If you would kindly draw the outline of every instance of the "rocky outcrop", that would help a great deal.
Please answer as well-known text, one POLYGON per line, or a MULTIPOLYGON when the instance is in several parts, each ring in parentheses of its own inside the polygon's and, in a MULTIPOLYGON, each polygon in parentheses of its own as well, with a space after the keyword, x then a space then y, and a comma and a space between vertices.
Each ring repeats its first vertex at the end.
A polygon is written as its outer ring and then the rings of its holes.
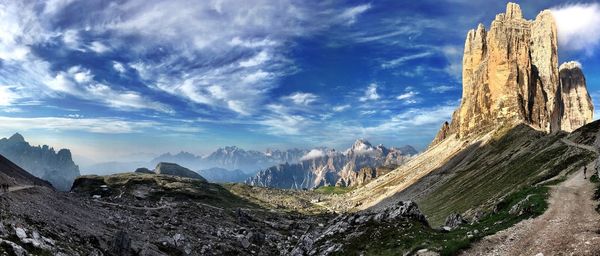
MULTIPOLYGON (((564 101, 565 93, 559 82, 557 35, 556 24, 551 12, 547 10, 542 12, 533 21, 524 19, 519 4, 508 3, 506 13, 498 14, 492 23, 489 31, 481 24, 475 29, 469 31, 465 43, 463 61, 463 93, 460 107, 453 114, 451 123, 442 127, 431 145, 435 145, 452 134, 462 137, 486 132, 503 125, 513 126, 519 123, 525 123, 539 130, 550 132, 561 130, 569 131, 580 126, 575 126, 563 122, 567 114, 578 110, 564 101)), ((569 114, 579 121, 585 114, 569 114)), ((584 99, 589 97, 586 92, 579 96, 584 99)), ((592 121, 591 117, 585 121, 592 121)), ((583 103, 587 109, 588 104, 583 103)))
POLYGON ((199 174, 179 165, 174 163, 170 163, 162 162, 157 164, 156 168, 154 169, 154 173, 157 174, 169 175, 181 177, 191 178, 201 180, 206 182, 206 179, 205 179, 200 175, 199 174))
POLYGON ((582 71, 579 63, 575 62, 568 62, 560 65, 560 84, 563 108, 561 114, 562 117, 561 122, 563 130, 570 132, 584 125, 593 121, 593 117, 594 107, 588 92, 586 84, 586 80, 582 71))
POLYGON ((450 125, 448 122, 444 122, 442 125, 442 126, 436 135, 431 143, 431 145, 435 145, 444 140, 449 136, 450 130, 450 125))
POLYGON ((361 185, 381 175, 390 171, 396 166, 401 165, 418 152, 410 146, 399 148, 387 148, 382 145, 373 146, 366 140, 360 139, 355 142, 351 148, 343 152, 339 152, 335 150, 319 149, 313 150, 309 153, 297 164, 282 164, 268 168, 259 172, 254 176, 246 180, 246 184, 257 186, 291 189, 295 189, 314 188, 324 186, 341 186, 348 187, 361 185), (373 168, 371 169, 365 169, 361 172, 362 168, 373 168))
POLYGON ((62 149, 57 152, 52 148, 46 145, 34 147, 29 144, 21 134, 16 133, 9 138, 0 139, 0 153, 8 159, 31 174, 39 178, 49 181, 56 189, 65 191, 69 190, 75 178, 80 175, 79 167, 73 162, 71 152, 67 149, 62 149))
POLYGON ((317 228, 308 232, 301 237, 296 247, 292 251, 291 255, 344 255, 351 254, 342 250, 350 244, 355 243, 362 238, 366 239, 370 238, 370 232, 378 232, 385 227, 399 231, 406 228, 406 223, 414 223, 411 225, 418 225, 422 228, 429 228, 429 225, 425 217, 418 208, 417 204, 411 201, 400 201, 395 204, 385 209, 374 212, 362 212, 351 214, 343 214, 331 220, 322 228, 317 228))
POLYGON ((153 174, 155 173, 147 168, 143 167, 139 168, 138 168, 133 172, 140 173, 149 174, 153 174))

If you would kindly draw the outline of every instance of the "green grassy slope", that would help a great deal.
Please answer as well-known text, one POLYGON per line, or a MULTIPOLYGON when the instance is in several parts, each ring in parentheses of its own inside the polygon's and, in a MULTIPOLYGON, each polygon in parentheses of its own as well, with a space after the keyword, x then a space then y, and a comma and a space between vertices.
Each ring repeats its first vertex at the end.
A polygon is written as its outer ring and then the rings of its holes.
POLYGON ((446 217, 452 213, 463 213, 468 210, 479 209, 487 212, 499 201, 507 195, 532 186, 538 183, 570 170, 574 170, 595 159, 594 153, 566 145, 559 140, 565 137, 563 133, 547 135, 524 125, 520 125, 502 134, 496 134, 491 142, 475 150, 473 156, 456 166, 448 180, 443 184, 434 189, 418 201, 420 208, 427 215, 431 225, 441 225, 446 217))

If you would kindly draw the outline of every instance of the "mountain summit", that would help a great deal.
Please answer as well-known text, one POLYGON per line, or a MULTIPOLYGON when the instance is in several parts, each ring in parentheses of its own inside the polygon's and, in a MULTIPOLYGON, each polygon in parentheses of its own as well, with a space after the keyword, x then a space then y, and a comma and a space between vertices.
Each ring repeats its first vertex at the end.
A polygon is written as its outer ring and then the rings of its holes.
POLYGON ((432 144, 434 145, 453 134, 459 137, 465 137, 475 134, 481 134, 503 125, 510 126, 519 123, 525 123, 538 130, 553 132, 561 130, 569 132, 593 120, 593 106, 585 84, 585 79, 580 71, 576 76, 572 71, 559 72, 556 22, 551 12, 547 10, 543 11, 533 20, 524 19, 519 5, 509 2, 505 13, 497 14, 488 32, 482 24, 469 31, 465 43, 463 61, 463 93, 460 107, 454 112, 451 123, 444 123, 432 144), (574 110, 582 114, 573 114, 574 110))

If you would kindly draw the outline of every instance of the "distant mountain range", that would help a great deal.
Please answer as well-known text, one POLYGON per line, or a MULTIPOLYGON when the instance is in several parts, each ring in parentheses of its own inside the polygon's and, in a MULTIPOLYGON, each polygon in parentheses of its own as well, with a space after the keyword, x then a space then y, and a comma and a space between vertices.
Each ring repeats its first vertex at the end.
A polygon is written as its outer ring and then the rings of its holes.
MULTIPOLYGON (((365 174, 376 175, 385 173, 381 171, 369 171, 360 169, 400 165, 418 153, 412 146, 406 146, 399 148, 387 148, 382 145, 372 146, 367 140, 359 139, 348 150, 341 152, 331 149, 313 149, 300 159, 299 163, 286 163, 273 166, 259 172, 254 176, 246 180, 247 184, 258 186, 291 189, 315 188, 322 186, 355 186, 364 183, 366 179, 365 174)), ((369 180, 377 177, 368 177, 369 180)))
POLYGON ((150 161, 150 165, 152 166, 160 162, 173 162, 195 170, 207 169, 215 167, 231 170, 240 170, 246 173, 255 173, 259 170, 281 163, 293 163, 298 162, 301 157, 305 155, 308 151, 299 149, 289 149, 284 151, 280 150, 267 150, 264 152, 253 150, 245 150, 232 145, 227 147, 221 148, 206 156, 199 156, 183 151, 176 154, 167 153, 159 156, 150 161))
POLYGON ((0 154, 9 160, 33 175, 39 178, 49 181, 56 189, 66 191, 70 189, 75 178, 80 175, 79 167, 73 162, 71 152, 67 149, 60 149, 57 153, 53 148, 46 145, 40 146, 31 146, 20 133, 16 133, 9 138, 4 138, 0 139, 0 154))
POLYGON ((198 173, 211 182, 216 183, 240 182, 244 182, 248 178, 253 175, 245 173, 239 169, 233 170, 226 170, 228 169, 214 167, 214 168, 207 169, 198 171, 198 173))

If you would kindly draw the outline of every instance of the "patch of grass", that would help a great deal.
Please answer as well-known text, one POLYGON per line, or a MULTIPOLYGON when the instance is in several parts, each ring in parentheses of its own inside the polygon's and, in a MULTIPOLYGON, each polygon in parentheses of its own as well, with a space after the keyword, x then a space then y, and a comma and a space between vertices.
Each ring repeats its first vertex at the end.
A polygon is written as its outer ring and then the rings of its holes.
POLYGON ((600 180, 597 173, 596 173, 591 176, 590 177, 590 182, 595 183, 599 183, 600 181, 600 180))
POLYGON ((322 186, 324 187, 320 187, 314 190, 316 193, 325 194, 344 194, 352 190, 353 189, 348 187, 330 186, 322 186))

